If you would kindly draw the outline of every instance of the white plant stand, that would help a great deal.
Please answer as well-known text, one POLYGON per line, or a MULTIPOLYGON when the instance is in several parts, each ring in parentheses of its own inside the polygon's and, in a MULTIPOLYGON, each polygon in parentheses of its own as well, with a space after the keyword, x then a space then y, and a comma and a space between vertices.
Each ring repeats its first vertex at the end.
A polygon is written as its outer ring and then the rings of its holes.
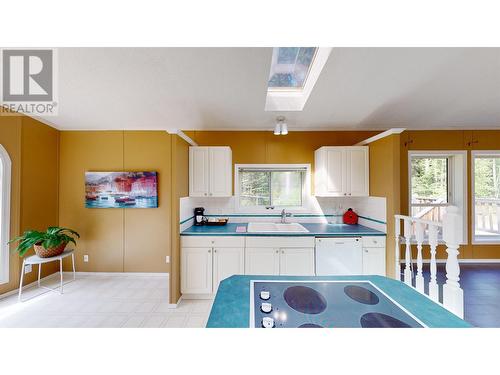
POLYGON ((63 294, 63 285, 73 281, 76 279, 75 265, 74 256, 74 249, 68 249, 61 254, 57 256, 46 258, 41 258, 37 255, 33 255, 26 258, 24 258, 21 273, 19 288, 18 298, 21 303, 22 301, 21 297, 22 293, 22 290, 25 267, 27 265, 39 265, 38 272, 38 287, 63 294), (59 260, 60 270, 60 288, 51 288, 41 285, 40 280, 41 274, 42 264, 51 262, 59 260), (73 279, 63 284, 62 259, 71 256, 72 260, 73 279))

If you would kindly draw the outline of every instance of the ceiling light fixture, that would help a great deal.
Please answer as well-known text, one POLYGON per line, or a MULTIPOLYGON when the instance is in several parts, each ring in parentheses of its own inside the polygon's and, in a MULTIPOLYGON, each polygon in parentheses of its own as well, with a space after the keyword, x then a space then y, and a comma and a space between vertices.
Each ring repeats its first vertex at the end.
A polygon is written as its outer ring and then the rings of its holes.
POLYGON ((276 123, 274 131, 274 135, 286 135, 288 134, 288 130, 287 125, 285 121, 285 117, 281 116, 280 116, 276 118, 276 123))

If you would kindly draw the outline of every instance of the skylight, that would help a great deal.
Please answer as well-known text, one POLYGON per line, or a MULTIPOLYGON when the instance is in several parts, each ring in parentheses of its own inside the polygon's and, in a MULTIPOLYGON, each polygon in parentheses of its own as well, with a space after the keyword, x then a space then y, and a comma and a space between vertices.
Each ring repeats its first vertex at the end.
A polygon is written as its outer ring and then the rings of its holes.
POLYGON ((310 68, 315 56, 317 48, 315 47, 277 47, 273 49, 273 53, 271 67, 268 84, 268 89, 302 89, 307 79, 310 69, 310 68))
POLYGON ((324 47, 275 47, 273 51, 267 90, 265 109, 267 111, 302 111, 331 52, 332 48, 324 47))

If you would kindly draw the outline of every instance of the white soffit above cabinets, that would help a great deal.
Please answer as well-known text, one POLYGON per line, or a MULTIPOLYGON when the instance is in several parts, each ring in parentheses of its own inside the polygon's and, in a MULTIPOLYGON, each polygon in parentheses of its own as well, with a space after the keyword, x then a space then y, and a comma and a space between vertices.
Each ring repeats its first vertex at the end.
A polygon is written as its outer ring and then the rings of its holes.
MULTIPOLYGON (((305 75, 299 78, 296 85, 283 86, 277 87, 271 84, 275 75, 275 66, 286 66, 290 64, 279 64, 278 61, 281 47, 276 47, 273 51, 273 60, 271 66, 270 78, 267 93, 265 107, 265 111, 302 111, 319 77, 321 72, 327 61, 332 49, 328 47, 322 47, 314 48, 314 55, 311 61, 306 61, 311 65, 306 65, 306 70, 305 75)), ((296 54, 300 54, 300 50, 308 50, 313 48, 295 47, 297 48, 282 48, 285 49, 295 49, 299 50, 296 54)))

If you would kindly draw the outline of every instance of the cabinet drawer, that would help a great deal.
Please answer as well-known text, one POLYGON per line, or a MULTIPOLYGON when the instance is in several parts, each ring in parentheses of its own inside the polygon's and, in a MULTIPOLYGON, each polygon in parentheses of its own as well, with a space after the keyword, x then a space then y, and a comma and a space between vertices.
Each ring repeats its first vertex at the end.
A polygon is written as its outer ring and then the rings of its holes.
POLYGON ((245 247, 245 238, 242 236, 181 236, 181 247, 217 247, 221 248, 230 247, 234 248, 241 247, 245 247))
POLYGON ((250 236, 246 238, 246 247, 263 248, 305 248, 309 247, 313 248, 315 243, 315 237, 296 237, 292 236, 288 237, 284 236, 280 237, 252 237, 250 236))
POLYGON ((363 247, 380 248, 385 248, 385 244, 386 240, 385 236, 374 236, 372 237, 362 237, 362 243, 363 247))

